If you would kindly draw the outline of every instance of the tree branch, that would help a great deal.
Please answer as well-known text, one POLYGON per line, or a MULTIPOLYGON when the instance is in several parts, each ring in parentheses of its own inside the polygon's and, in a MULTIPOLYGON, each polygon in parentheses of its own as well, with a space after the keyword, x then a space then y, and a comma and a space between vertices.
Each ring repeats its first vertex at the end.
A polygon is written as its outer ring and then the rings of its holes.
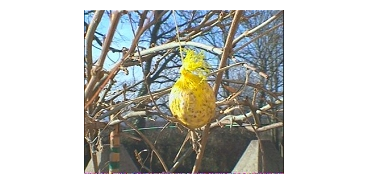
MULTIPOLYGON (((210 127, 212 128, 218 126, 220 125, 218 124, 233 124, 233 122, 245 122, 247 118, 249 118, 253 116, 253 113, 251 112, 249 112, 244 115, 238 115, 236 116, 232 115, 228 115, 224 117, 220 120, 215 122, 212 122, 210 127)), ((283 103, 284 102, 280 100, 276 100, 273 105, 268 104, 262 107, 257 110, 255 110, 255 113, 259 114, 264 113, 261 111, 265 111, 275 106, 279 105, 283 103)))
POLYGON ((165 171, 165 172, 169 172, 169 171, 163 159, 157 150, 148 138, 133 125, 128 121, 124 121, 127 125, 136 131, 142 138, 150 147, 154 152, 162 165, 165 171))
MULTIPOLYGON (((136 98, 132 100, 125 101, 115 105, 111 106, 112 110, 108 111, 107 112, 103 114, 99 117, 96 119, 100 120, 112 114, 116 113, 122 109, 123 108, 133 103, 136 103, 147 100, 150 100, 150 95, 144 95, 146 96, 141 96, 136 98)), ((170 92, 171 88, 170 86, 170 88, 166 88, 162 90, 157 91, 153 93, 152 94, 155 99, 160 97, 165 94, 167 94, 170 92)))
MULTIPOLYGON (((85 101, 88 99, 98 79, 97 77, 102 70, 103 65, 108 51, 113 38, 114 34, 116 30, 117 25, 121 15, 116 11, 112 14, 111 23, 111 24, 109 28, 107 36, 103 44, 101 53, 100 57, 95 66, 94 71, 92 71, 92 77, 87 86, 85 90, 85 101)), ((95 99, 90 99, 90 103, 91 102, 95 99)), ((97 95, 99 92, 98 90, 97 95)), ((108 81, 104 82, 107 83, 107 82, 108 81)), ((97 96, 96 93, 95 96, 97 96)))
MULTIPOLYGON (((238 26, 239 20, 244 11, 243 10, 239 10, 235 12, 235 13, 230 29, 225 45, 224 49, 219 66, 219 69, 223 68, 226 64, 226 61, 230 52, 232 48, 232 41, 238 26)), ((207 124, 204 129, 203 133, 203 137, 201 143, 201 147, 199 148, 199 152, 197 155, 194 167, 193 168, 192 173, 197 173, 199 170, 206 145, 208 139, 208 135, 210 128, 210 124, 207 124)), ((217 76, 216 79, 213 89, 214 92, 216 96, 218 92, 220 84, 222 79, 223 71, 220 71, 217 76)))
POLYGON ((94 38, 94 34, 100 22, 104 12, 103 10, 99 10, 95 12, 95 13, 91 23, 88 27, 88 29, 85 37, 86 43, 85 47, 87 58, 87 81, 90 81, 91 77, 92 60, 92 43, 94 38))
POLYGON ((253 42, 259 38, 269 33, 275 29, 283 25, 283 23, 281 23, 264 32, 260 34, 253 38, 249 41, 243 45, 234 50, 232 53, 235 53, 241 50, 242 49, 246 46, 253 42))
POLYGON ((280 11, 275 15, 271 17, 267 20, 265 21, 261 24, 249 31, 246 31, 240 35, 240 36, 235 39, 234 40, 232 44, 234 45, 240 41, 240 40, 249 35, 252 34, 268 24, 280 16, 283 12, 283 11, 284 10, 280 11))

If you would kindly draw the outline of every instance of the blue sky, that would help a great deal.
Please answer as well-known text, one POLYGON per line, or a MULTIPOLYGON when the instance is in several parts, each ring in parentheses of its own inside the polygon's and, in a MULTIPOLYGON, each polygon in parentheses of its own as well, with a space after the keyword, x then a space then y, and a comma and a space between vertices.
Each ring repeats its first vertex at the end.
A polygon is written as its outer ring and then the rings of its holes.
MULTIPOLYGON (((123 47, 130 48, 133 38, 133 34, 132 30, 131 25, 120 20, 115 33, 110 47, 117 49, 122 49, 123 47)), ((143 75, 139 66, 131 66, 133 67, 128 67, 129 75, 122 74, 120 71, 116 77, 116 78, 123 77, 127 77, 126 79, 117 81, 130 82, 135 82, 132 80, 141 80, 143 75)), ((122 57, 122 54, 118 52, 113 53, 112 51, 109 51, 105 60, 103 68, 108 71, 114 66, 116 62, 119 62, 122 57)), ((103 14, 100 24, 98 26, 96 31, 105 35, 107 34, 110 24, 110 20, 105 10, 104 16, 103 14)), ((101 52, 101 46, 95 41, 93 41, 92 45, 92 55, 93 61, 98 60, 101 52)), ((85 21, 89 24, 92 19, 92 15, 91 17, 85 16, 85 21)), ((102 37, 97 34, 94 34, 98 36, 102 42, 102 37)))

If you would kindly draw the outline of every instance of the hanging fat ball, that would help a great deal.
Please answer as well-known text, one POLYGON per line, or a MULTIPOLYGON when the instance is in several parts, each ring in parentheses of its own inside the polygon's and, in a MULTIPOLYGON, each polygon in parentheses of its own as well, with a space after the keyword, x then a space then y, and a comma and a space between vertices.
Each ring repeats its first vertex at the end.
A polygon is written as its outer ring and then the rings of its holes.
POLYGON ((169 107, 174 117, 178 119, 180 123, 191 130, 194 130, 195 128, 199 128, 205 125, 214 117, 216 105, 215 104, 215 96, 212 89, 206 80, 207 76, 210 72, 210 66, 204 59, 204 54, 199 52, 199 54, 192 50, 186 50, 186 56, 180 69, 180 77, 173 86, 169 98, 169 107))

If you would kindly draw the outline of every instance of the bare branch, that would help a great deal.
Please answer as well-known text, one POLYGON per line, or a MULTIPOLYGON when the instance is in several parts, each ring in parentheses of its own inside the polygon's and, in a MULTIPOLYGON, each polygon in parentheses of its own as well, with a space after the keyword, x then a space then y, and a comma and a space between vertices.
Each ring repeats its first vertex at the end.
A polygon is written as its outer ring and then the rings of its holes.
POLYGON ((234 50, 231 55, 233 55, 233 53, 236 53, 251 43, 263 36, 266 35, 275 29, 283 25, 283 23, 281 23, 279 24, 264 32, 263 32, 249 41, 243 45, 234 50))
MULTIPOLYGON (((118 112, 123 108, 131 104, 136 103, 143 101, 148 100, 150 99, 150 95, 146 95, 144 96, 138 97, 134 99, 122 102, 118 104, 111 106, 112 108, 112 110, 108 111, 107 112, 103 114, 99 117, 96 119, 102 119, 110 115, 118 112)), ((160 90, 156 92, 152 93, 152 95, 155 99, 160 97, 165 94, 167 94, 170 92, 171 88, 165 88, 167 89, 160 90)))
MULTIPOLYGON (((88 99, 91 93, 91 92, 95 85, 97 81, 97 77, 98 75, 101 71, 108 51, 113 37, 116 30, 117 25, 120 18, 120 12, 119 14, 116 10, 112 15, 111 24, 105 41, 104 41, 100 57, 97 63, 96 63, 94 71, 92 71, 92 77, 87 86, 85 90, 85 101, 88 99)), ((98 96, 96 95, 100 92, 98 90, 94 96, 98 96)), ((95 97, 91 98, 93 99, 90 99, 91 103, 93 101, 95 97)), ((107 82, 108 81, 104 82, 107 83, 107 82)))
POLYGON ((92 59, 92 42, 94 38, 94 34, 100 22, 104 12, 103 10, 99 10, 97 11, 96 11, 92 20, 92 22, 89 26, 85 37, 86 43, 86 47, 85 47, 87 58, 86 57, 87 62, 87 66, 86 64, 87 69, 86 74, 87 72, 87 81, 90 81, 91 77, 92 59))
POLYGON ((186 158, 194 151, 191 147, 189 147, 182 156, 182 157, 179 158, 178 161, 177 160, 171 169, 170 168, 170 173, 174 172, 180 165, 184 160, 186 158))
POLYGON ((284 10, 280 11, 275 15, 271 17, 266 21, 249 31, 246 31, 243 33, 233 41, 232 45, 234 45, 240 41, 240 40, 249 35, 252 34, 260 29, 271 22, 279 17, 283 12, 283 11, 284 10))
MULTIPOLYGON (((240 11, 236 11, 233 21, 231 25, 230 29, 225 45, 224 50, 222 54, 221 60, 219 65, 219 69, 223 68, 226 64, 226 59, 227 61, 231 48, 232 50, 232 44, 233 38, 237 29, 240 17, 243 12, 244 11, 238 10, 240 11)), ((222 79, 223 73, 224 72, 220 71, 217 76, 216 79, 215 84, 213 88, 215 94, 217 94, 222 79)))
MULTIPOLYGON (((241 122, 239 123, 245 122, 247 118, 249 118, 253 116, 253 112, 249 112, 244 115, 239 115, 235 116, 231 115, 228 115, 222 118, 221 120, 211 123, 211 128, 218 126, 220 125, 218 124, 227 124, 227 122, 230 122, 231 124, 234 122, 241 122)), ((275 103, 271 105, 269 104, 262 107, 257 110, 255 110, 255 113, 259 114, 264 113, 261 111, 265 111, 275 106, 279 105, 283 103, 283 101, 279 100, 278 100, 274 102, 275 103)))
POLYGON ((142 138, 150 147, 154 152, 162 165, 165 171, 165 172, 169 172, 169 171, 163 159, 157 150, 148 138, 141 132, 131 123, 128 121, 124 121, 127 125, 136 131, 142 138))
POLYGON ((277 128, 285 126, 284 125, 284 123, 282 122, 277 122, 279 123, 275 123, 261 127, 255 129, 255 130, 248 125, 249 126, 245 126, 246 129, 252 132, 261 132, 277 128))

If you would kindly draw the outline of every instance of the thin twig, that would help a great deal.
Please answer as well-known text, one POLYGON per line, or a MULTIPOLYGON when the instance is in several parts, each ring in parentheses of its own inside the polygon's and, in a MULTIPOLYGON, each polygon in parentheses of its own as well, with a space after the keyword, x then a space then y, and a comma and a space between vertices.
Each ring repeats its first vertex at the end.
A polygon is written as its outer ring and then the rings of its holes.
MULTIPOLYGON (((92 116, 102 109, 101 105, 103 102, 107 94, 111 89, 113 85, 116 82, 112 79, 110 79, 110 82, 107 88, 107 89, 104 90, 101 96, 98 100, 95 107, 94 108, 93 112, 89 114, 93 115, 92 116)), ((100 84, 98 83, 97 82, 96 87, 100 84)), ((101 81, 103 81, 102 79, 101 81)))
POLYGON ((145 151, 149 151, 145 149, 146 150, 143 150, 138 153, 137 149, 136 151, 135 149, 134 152, 137 162, 141 165, 141 168, 145 169, 149 172, 152 172, 151 169, 150 169, 144 165, 145 160, 143 163, 142 159, 143 160, 141 156, 141 153, 145 151))
MULTIPOLYGON (((222 22, 223 24, 223 20, 231 17, 232 16, 230 12, 229 14, 226 14, 228 15, 222 17, 220 13, 218 20, 217 18, 217 20, 215 19, 212 21, 206 24, 211 24, 209 26, 203 29, 198 29, 198 31, 195 35, 194 32, 192 36, 191 32, 187 37, 186 39, 190 39, 190 40, 201 35, 214 28, 213 27, 215 26, 222 22)), ((224 26, 226 25, 221 25, 224 26)), ((204 25, 206 26, 208 25, 204 25)))
MULTIPOLYGON (((266 89, 260 85, 258 84, 256 84, 249 82, 248 81, 247 86, 249 86, 255 88, 259 90, 261 90, 265 92, 269 95, 277 100, 280 100, 278 96, 279 95, 276 95, 272 92, 266 89)), ((220 101, 217 101, 216 104, 218 106, 224 105, 229 103, 228 99, 224 99, 220 101)), ((236 80, 223 79, 223 81, 224 81, 237 84, 243 84, 243 82, 236 80)), ((215 79, 211 79, 208 81, 212 81, 215 79)))
POLYGON ((184 147, 186 142, 189 140, 190 136, 189 132, 188 132, 181 146, 178 151, 178 152, 175 157, 173 162, 176 162, 178 157, 180 156, 178 155, 182 152, 181 151, 184 147))
POLYGON ((170 170, 169 172, 172 173, 177 169, 184 160, 186 158, 194 151, 190 146, 185 152, 178 160, 173 166, 170 170))
MULTIPOLYGON (((124 119, 126 119, 134 117, 145 117, 159 114, 157 112, 145 111, 137 111, 135 112, 131 112, 121 117, 124 119)), ((113 125, 122 123, 122 120, 113 120, 108 123, 108 125, 112 126, 113 125)))
POLYGON ((155 147, 147 137, 142 133, 133 125, 128 121, 124 121, 127 125, 136 131, 142 138, 150 147, 154 152, 158 158, 163 167, 166 173, 167 172, 169 171, 163 159, 155 147))
POLYGON ((257 36, 253 38, 249 41, 243 45, 234 50, 230 55, 233 55, 233 53, 237 53, 238 51, 242 49, 246 46, 253 42, 259 38, 269 33, 275 29, 283 25, 283 23, 281 23, 268 30, 264 32, 263 32, 257 36))
MULTIPOLYGON (((236 122, 242 122, 246 121, 246 119, 253 116, 254 115, 253 112, 249 112, 243 115, 238 115, 236 116, 232 115, 228 115, 222 118, 221 120, 217 121, 211 123, 211 128, 219 126, 219 124, 231 124, 235 121, 236 122)), ((255 111, 256 114, 260 114, 269 109, 275 106, 279 105, 283 103, 284 102, 280 100, 276 100, 273 105, 268 104, 262 107, 255 111)), ((203 128, 202 129, 203 131, 203 128)))
POLYGON ((219 69, 215 71, 210 73, 211 74, 207 74, 210 76, 220 72, 222 72, 236 66, 240 65, 244 65, 246 63, 243 62, 241 63, 237 63, 224 67, 219 69))
MULTIPOLYGON (((241 62, 245 64, 242 65, 247 68, 252 70, 253 71, 258 73, 258 74, 266 79, 268 78, 268 75, 263 72, 259 71, 256 67, 250 66, 246 63, 245 62, 241 62)), ((236 57, 232 57, 232 60, 237 63, 239 62, 234 58, 236 57)))
POLYGON ((280 16, 283 12, 283 10, 280 11, 275 15, 271 17, 267 20, 265 21, 261 24, 249 31, 246 31, 240 35, 240 36, 235 39, 234 38, 233 45, 234 45, 240 41, 240 40, 249 35, 257 31, 271 22, 280 16))
POLYGON ((124 89, 120 91, 115 93, 116 94, 112 94, 112 96, 108 97, 110 98, 105 101, 109 102, 112 101, 119 96, 124 93, 125 93, 130 89, 135 87, 144 81, 142 79, 141 81, 135 82, 132 86, 125 88, 124 89))
POLYGON ((246 87, 249 81, 250 75, 250 71, 245 68, 246 72, 245 79, 245 81, 240 88, 236 93, 232 94, 225 100, 230 101, 236 100, 235 99, 236 97, 240 95, 243 90, 245 90, 246 87))
POLYGON ((275 123, 261 127, 257 128, 254 130, 255 129, 248 127, 250 126, 245 126, 246 129, 252 132, 256 131, 257 132, 262 132, 273 129, 281 127, 285 126, 284 125, 284 123, 282 122, 277 122, 279 123, 275 123))
MULTIPOLYGON (((144 95, 146 96, 142 96, 132 99, 133 100, 128 100, 117 104, 115 105, 110 106, 113 107, 112 110, 110 110, 106 112, 97 118, 98 119, 100 120, 112 114, 116 113, 122 109, 129 105, 151 99, 151 95, 144 95)), ((170 87, 160 90, 153 93, 152 94, 153 98, 156 99, 164 95, 169 93, 171 89, 171 87, 170 87)))

